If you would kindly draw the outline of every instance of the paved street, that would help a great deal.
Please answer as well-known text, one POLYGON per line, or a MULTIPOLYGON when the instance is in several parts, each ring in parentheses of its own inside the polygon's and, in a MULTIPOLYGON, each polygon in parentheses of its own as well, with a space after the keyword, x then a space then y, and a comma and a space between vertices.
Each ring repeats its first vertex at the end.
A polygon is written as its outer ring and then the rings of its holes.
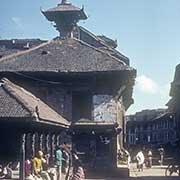
POLYGON ((165 172, 166 166, 154 166, 150 169, 145 168, 143 172, 138 172, 136 168, 136 165, 134 164, 131 165, 130 176, 132 177, 128 178, 121 178, 121 177, 114 179, 109 178, 97 179, 100 180, 180 180, 180 177, 177 177, 174 173, 172 177, 165 177, 165 172))
POLYGON ((145 177, 150 176, 157 176, 155 177, 161 176, 165 176, 165 172, 166 166, 161 166, 163 167, 159 166, 154 166, 151 168, 144 168, 143 173, 142 171, 140 172, 139 173, 136 167, 136 164, 132 164, 131 166, 130 175, 132 177, 138 177, 147 176, 145 177))
MULTIPOLYGON (((178 176, 176 174, 172 174, 174 175, 170 177, 165 177, 165 170, 167 166, 154 166, 150 169, 144 168, 143 172, 138 172, 136 168, 136 164, 131 164, 130 176, 132 177, 126 178, 120 178, 122 177, 116 178, 107 178, 91 179, 86 179, 89 180, 180 180, 180 177, 176 177, 178 176)), ((18 174, 15 170, 14 172, 14 179, 20 179, 18 178, 18 174)))

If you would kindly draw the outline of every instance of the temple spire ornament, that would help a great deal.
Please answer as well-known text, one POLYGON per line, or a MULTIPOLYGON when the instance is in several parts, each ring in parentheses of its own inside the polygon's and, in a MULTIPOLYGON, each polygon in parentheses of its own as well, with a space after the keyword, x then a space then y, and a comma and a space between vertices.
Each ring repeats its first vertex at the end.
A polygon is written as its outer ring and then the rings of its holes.
POLYGON ((47 19, 47 20, 55 23, 55 25, 54 25, 56 28, 60 33, 60 37, 63 38, 71 38, 73 35, 73 30, 77 25, 77 23, 81 20, 86 20, 87 18, 87 16, 84 11, 84 8, 80 9, 79 7, 74 6, 67 0, 62 0, 60 5, 59 3, 55 8, 52 8, 42 12, 47 19))
POLYGON ((67 0, 62 0, 61 4, 72 4, 67 0))

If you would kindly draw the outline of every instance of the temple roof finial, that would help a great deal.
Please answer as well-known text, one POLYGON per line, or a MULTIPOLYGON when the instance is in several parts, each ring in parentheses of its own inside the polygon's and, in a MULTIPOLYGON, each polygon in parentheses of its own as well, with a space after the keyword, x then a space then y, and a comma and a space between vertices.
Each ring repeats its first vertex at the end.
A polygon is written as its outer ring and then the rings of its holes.
POLYGON ((61 4, 69 4, 71 3, 67 0, 62 0, 61 4))
POLYGON ((61 3, 62 4, 59 4, 55 7, 42 12, 48 20, 55 23, 55 25, 56 29, 60 32, 60 36, 64 38, 65 37, 72 37, 73 35, 72 30, 73 32, 74 27, 76 27, 78 22, 81 20, 85 20, 87 19, 87 15, 85 14, 84 10, 71 4, 69 1, 70 0, 62 0, 61 3))

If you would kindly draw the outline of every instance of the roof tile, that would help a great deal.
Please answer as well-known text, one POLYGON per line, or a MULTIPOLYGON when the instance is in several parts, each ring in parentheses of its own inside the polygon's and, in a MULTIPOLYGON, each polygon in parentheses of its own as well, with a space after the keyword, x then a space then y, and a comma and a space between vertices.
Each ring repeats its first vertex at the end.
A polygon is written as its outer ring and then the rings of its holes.
POLYGON ((40 71, 49 72, 92 72, 115 71, 120 71, 129 70, 127 71, 133 70, 121 60, 110 55, 92 46, 91 46, 86 43, 76 39, 70 39, 61 40, 63 39, 54 40, 44 43, 36 47, 30 49, 26 51, 20 52, 0 59, 0 71, 7 71, 36 72, 42 72, 40 71), (41 53, 43 52, 49 52, 47 53, 41 53))

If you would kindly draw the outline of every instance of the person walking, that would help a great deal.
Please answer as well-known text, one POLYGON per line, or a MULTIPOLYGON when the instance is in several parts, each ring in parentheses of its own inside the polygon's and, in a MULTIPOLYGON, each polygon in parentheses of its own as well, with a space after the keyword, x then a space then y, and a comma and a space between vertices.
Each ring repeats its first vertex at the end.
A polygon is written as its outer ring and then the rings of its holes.
POLYGON ((153 151, 149 150, 147 155, 148 157, 148 167, 151 168, 152 166, 152 152, 153 151))
POLYGON ((65 175, 65 180, 69 180, 69 178, 72 174, 73 164, 73 158, 74 156, 73 155, 74 151, 72 150, 72 146, 69 142, 69 144, 66 144, 66 150, 68 154, 69 158, 68 166, 66 176, 65 175))
POLYGON ((73 166, 73 172, 69 179, 70 180, 85 180, 84 170, 83 169, 82 163, 80 161, 78 157, 77 159, 75 159, 73 166))
POLYGON ((59 146, 57 146, 55 159, 55 163, 57 167, 57 180, 61 180, 62 176, 62 164, 63 158, 62 154, 61 145, 59 146))
POLYGON ((68 171, 70 158, 69 151, 67 147, 67 143, 64 143, 62 150, 62 155, 63 159, 62 164, 62 171, 65 175, 66 176, 68 171))
POLYGON ((137 165, 138 171, 143 171, 143 167, 144 161, 145 160, 143 152, 141 150, 137 153, 136 157, 137 161, 137 165))
POLYGON ((130 154, 125 148, 124 153, 125 155, 128 168, 130 169, 130 166, 131 158, 130 154))
POLYGON ((160 155, 160 159, 159 162, 162 167, 164 160, 164 156, 165 152, 163 147, 160 147, 158 150, 160 155))

